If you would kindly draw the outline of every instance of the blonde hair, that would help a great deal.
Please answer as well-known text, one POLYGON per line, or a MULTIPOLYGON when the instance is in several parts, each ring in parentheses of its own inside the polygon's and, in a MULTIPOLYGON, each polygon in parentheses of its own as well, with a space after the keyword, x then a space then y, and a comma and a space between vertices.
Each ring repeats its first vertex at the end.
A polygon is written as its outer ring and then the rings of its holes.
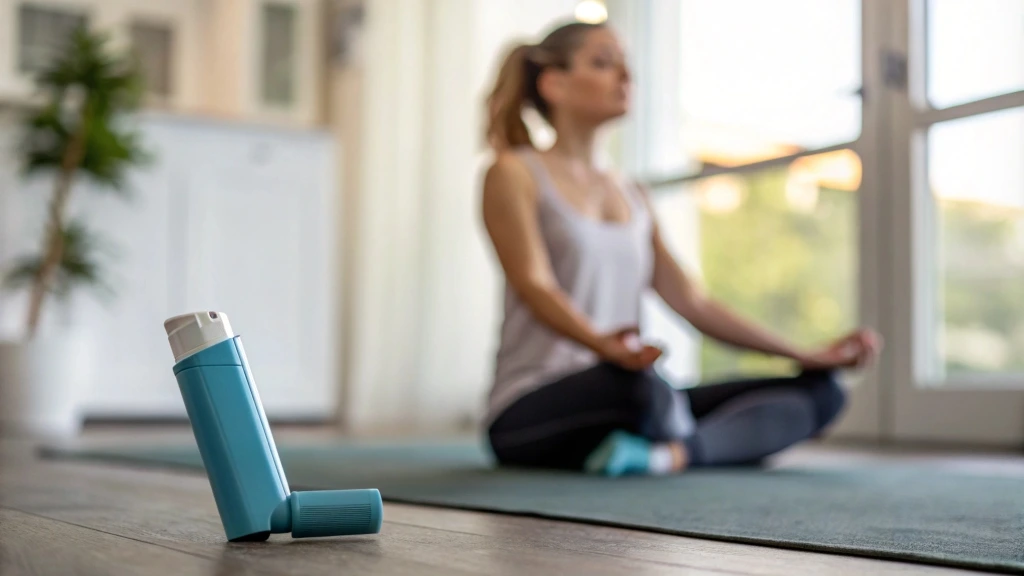
POLYGON ((511 49, 500 68, 496 82, 487 99, 488 113, 487 139, 492 148, 499 150, 522 146, 534 146, 522 115, 523 110, 527 107, 532 107, 544 118, 550 122, 550 107, 540 94, 537 85, 541 73, 548 67, 568 69, 573 54, 582 45, 585 33, 605 25, 574 22, 555 28, 538 44, 519 44, 511 49))

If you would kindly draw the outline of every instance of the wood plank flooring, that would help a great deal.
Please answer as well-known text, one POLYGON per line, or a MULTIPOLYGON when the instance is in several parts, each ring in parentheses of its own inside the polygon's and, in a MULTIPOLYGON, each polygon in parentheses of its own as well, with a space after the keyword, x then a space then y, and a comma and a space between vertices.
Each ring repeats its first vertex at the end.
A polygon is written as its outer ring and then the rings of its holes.
MULTIPOLYGON (((0 575, 128 575, 355 574, 485 574, 489 575, 596 574, 786 575, 927 575, 975 573, 921 565, 727 543, 557 521, 385 503, 385 525, 380 535, 340 538, 295 540, 286 535, 274 535, 267 543, 226 544, 206 477, 194 474, 37 459, 32 441, 0 437, 0 575)), ((917 459, 995 474, 1024 475, 1024 458, 1013 456, 954 456, 932 453, 891 453, 814 446, 796 449, 784 457, 789 460, 813 459, 825 465, 846 465, 867 459, 917 459)), ((187 429, 153 433, 117 428, 86 434, 86 441, 171 441, 187 437, 187 429)), ((324 439, 323 433, 274 431, 279 438, 324 439)))

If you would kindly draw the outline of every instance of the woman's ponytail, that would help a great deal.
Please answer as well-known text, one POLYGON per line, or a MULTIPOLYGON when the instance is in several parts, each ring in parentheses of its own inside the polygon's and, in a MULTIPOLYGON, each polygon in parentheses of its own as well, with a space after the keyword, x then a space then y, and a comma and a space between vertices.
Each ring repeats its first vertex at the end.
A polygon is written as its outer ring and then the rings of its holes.
POLYGON ((522 111, 528 100, 528 59, 533 46, 526 44, 521 44, 510 51, 501 67, 494 87, 488 98, 488 118, 487 141, 496 151, 522 146, 533 146, 528 129, 522 117, 522 111))

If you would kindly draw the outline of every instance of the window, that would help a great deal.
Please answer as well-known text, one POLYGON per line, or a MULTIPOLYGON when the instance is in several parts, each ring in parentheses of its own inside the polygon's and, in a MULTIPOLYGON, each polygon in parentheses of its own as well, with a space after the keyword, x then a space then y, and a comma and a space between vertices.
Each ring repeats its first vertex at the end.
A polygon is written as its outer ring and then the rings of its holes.
MULTIPOLYGON (((672 248, 699 275, 711 294, 734 309, 804 345, 820 344, 857 325, 860 158, 851 148, 862 133, 860 0, 680 0, 670 3, 649 3, 651 12, 636 19, 651 27, 650 61, 638 64, 638 74, 657 75, 652 93, 637 96, 641 106, 658 108, 648 116, 650 141, 638 160, 648 172, 653 157, 664 184, 653 183, 652 192, 662 229, 673 229, 672 248), (675 19, 675 30, 662 28, 675 19), (665 59, 674 50, 679 57, 665 59)), ((705 337, 696 342, 673 325, 672 314, 662 310, 644 317, 657 339, 665 342, 669 352, 659 368, 670 380, 710 380, 742 374, 761 375, 793 371, 792 362, 759 354, 737 352, 705 337)))
MULTIPOLYGON (((808 346, 818 344, 854 328, 857 322, 857 196, 861 168, 858 156, 849 149, 802 157, 785 165, 745 174, 725 174, 697 180, 661 193, 656 206, 663 227, 696 229, 691 235, 669 235, 667 242, 677 255, 695 249, 695 268, 709 292, 738 312, 776 330, 797 343, 808 346), (692 205, 671 199, 676 196, 692 198, 692 205)), ((790 361, 758 354, 741 353, 704 338, 697 353, 701 380, 713 380, 743 373, 765 375, 792 373, 790 361)))
POLYGON ((681 59, 678 95, 683 124, 679 128, 685 152, 694 161, 733 166, 856 140, 861 131, 860 2, 856 0, 680 0, 681 59))
POLYGON ((922 343, 918 381, 936 386, 956 382, 977 386, 997 375, 1024 374, 1024 163, 1024 93, 1024 2, 1013 0, 925 0, 922 26, 925 38, 922 62, 928 106, 913 111, 914 127, 924 133, 923 162, 909 167, 911 180, 922 184, 925 200, 919 233, 921 249, 915 257, 924 263, 918 279, 922 317, 914 337, 922 343), (1015 96, 1021 101, 992 102, 991 96, 1015 96))
MULTIPOLYGON (((802 346, 816 346, 856 326, 857 189, 859 184, 859 159, 849 150, 799 159, 786 166, 749 174, 716 176, 693 183, 692 192, 699 198, 701 266, 708 290, 746 316, 773 328, 802 346)), ((714 378, 739 373, 791 373, 791 362, 758 354, 740 353, 705 339, 700 358, 703 376, 714 378)))
POLYGON ((293 5, 271 3, 263 5, 262 16, 263 41, 261 91, 262 100, 269 105, 288 106, 294 102, 296 87, 296 10, 293 5))
POLYGON ((142 70, 147 92, 152 95, 165 98, 171 96, 173 92, 173 31, 168 25, 140 22, 134 22, 131 26, 130 32, 132 45, 142 70))
POLYGON ((23 3, 19 8, 18 17, 18 66, 20 71, 27 74, 39 73, 63 47, 78 27, 87 25, 86 15, 72 11, 23 3))
POLYGON ((931 195, 936 205, 934 213, 938 250, 934 252, 936 277, 930 280, 939 287, 934 310, 939 327, 936 348, 932 353, 934 375, 941 379, 966 375, 1003 372, 1024 373, 1024 162, 1024 109, 1017 108, 935 124, 928 133, 928 179, 931 195))
POLYGON ((1019 0, 928 0, 926 7, 927 29, 927 92, 930 103, 938 109, 988 97, 1024 89, 1024 3, 1019 0))

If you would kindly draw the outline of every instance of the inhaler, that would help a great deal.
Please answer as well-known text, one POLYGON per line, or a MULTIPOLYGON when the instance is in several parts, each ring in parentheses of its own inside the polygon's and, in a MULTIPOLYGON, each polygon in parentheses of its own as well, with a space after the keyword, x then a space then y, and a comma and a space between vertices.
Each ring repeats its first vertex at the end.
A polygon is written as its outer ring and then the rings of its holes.
POLYGON ((290 533, 294 538, 378 533, 381 529, 383 510, 380 492, 374 489, 291 492, 239 336, 235 335, 226 315, 211 310, 172 317, 163 324, 176 362, 173 368, 228 541, 264 541, 273 533, 290 533))

